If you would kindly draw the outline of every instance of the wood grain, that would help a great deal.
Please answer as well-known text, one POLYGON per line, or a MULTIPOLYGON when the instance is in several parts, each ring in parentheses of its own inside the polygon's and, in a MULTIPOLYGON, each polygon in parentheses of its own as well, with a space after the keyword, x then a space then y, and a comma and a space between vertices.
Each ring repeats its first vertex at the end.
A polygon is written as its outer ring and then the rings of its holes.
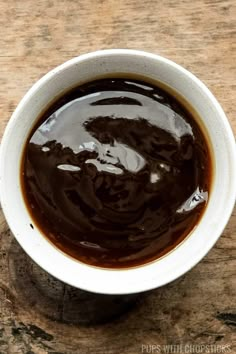
MULTIPOLYGON (((87 297, 79 291, 63 284, 48 275, 32 263, 13 239, 2 214, 0 214, 0 354, 78 354, 100 353, 117 354, 121 353, 134 354, 144 352, 145 345, 183 344, 196 345, 230 345, 230 353, 236 353, 236 309, 235 305, 236 293, 236 210, 221 238, 203 261, 184 276, 169 285, 133 299, 121 298, 115 299, 87 297), (85 325, 84 317, 93 321, 93 310, 99 309, 104 322, 110 318, 102 314, 115 309, 121 316, 105 324, 85 325), (84 313, 81 309, 86 308, 88 299, 91 305, 90 312, 84 313)), ((0 0, 0 131, 1 137, 9 118, 21 98, 32 84, 50 69, 70 58, 89 51, 106 48, 127 48, 142 49, 163 55, 186 67, 204 81, 222 104, 236 135, 236 0, 201 0, 195 1, 157 0, 37 0, 7 1, 0 0)))

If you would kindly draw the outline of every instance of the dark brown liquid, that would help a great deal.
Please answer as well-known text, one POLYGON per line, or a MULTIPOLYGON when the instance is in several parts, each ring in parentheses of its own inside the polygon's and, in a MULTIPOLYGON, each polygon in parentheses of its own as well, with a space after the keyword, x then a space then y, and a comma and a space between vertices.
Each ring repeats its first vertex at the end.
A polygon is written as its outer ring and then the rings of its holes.
POLYGON ((192 115, 171 95, 159 88, 148 83, 126 79, 110 79, 106 78, 85 84, 66 94, 47 110, 39 120, 28 139, 24 152, 22 167, 22 186, 26 203, 34 222, 51 241, 64 252, 81 261, 96 266, 115 268, 120 268, 140 265, 158 258, 172 249, 184 239, 199 221, 207 202, 210 186, 211 161, 208 147, 204 136, 192 115))

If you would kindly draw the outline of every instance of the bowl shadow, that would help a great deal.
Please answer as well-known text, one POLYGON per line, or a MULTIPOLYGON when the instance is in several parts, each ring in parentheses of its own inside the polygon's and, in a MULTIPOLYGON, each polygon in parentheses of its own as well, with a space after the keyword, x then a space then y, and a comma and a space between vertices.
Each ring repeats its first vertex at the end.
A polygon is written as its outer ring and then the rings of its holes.
POLYGON ((18 299, 22 306, 41 314, 49 319, 72 324, 95 325, 93 324, 105 323, 114 319, 131 310, 140 302, 140 297, 144 297, 146 294, 116 295, 107 295, 91 293, 68 285, 55 278, 38 266, 22 249, 15 239, 13 239, 10 246, 8 257, 8 263, 10 276, 10 280, 18 299))

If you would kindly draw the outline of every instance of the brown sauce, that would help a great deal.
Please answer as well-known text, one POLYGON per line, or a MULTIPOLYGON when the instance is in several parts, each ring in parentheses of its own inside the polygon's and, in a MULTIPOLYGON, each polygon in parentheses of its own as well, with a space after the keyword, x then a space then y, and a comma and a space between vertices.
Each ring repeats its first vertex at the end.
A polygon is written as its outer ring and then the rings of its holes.
POLYGON ((178 245, 190 232, 198 222, 206 206, 210 188, 211 160, 208 146, 205 137, 192 113, 175 98, 164 90, 146 82, 130 79, 117 79, 107 78, 84 84, 63 95, 41 116, 32 131, 25 146, 22 163, 22 187, 26 204, 34 223, 52 243, 67 254, 85 263, 101 267, 122 268, 144 264, 165 254, 178 245))

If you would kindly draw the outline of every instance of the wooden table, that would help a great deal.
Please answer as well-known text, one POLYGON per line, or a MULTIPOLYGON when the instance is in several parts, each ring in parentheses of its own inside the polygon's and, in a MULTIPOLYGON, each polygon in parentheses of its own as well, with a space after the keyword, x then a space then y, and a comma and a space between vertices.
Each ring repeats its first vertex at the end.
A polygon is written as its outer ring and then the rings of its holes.
MULTIPOLYGON (((72 354, 98 353, 127 354, 164 352, 164 345, 191 345, 195 353, 200 353, 198 345, 215 345, 218 352, 236 353, 236 309, 235 305, 236 295, 236 216, 235 212, 219 241, 204 259, 187 274, 169 285, 136 298, 99 297, 87 294, 65 285, 49 276, 31 261, 13 239, 2 214, 0 220, 0 353, 29 354, 72 354), (94 324, 94 313, 99 312, 100 319, 107 320, 114 308, 124 314, 105 324, 94 324)), ((49 70, 70 58, 86 52, 104 48, 129 48, 142 49, 163 55, 186 67, 204 81, 220 101, 236 134, 236 0, 201 0, 195 1, 177 0, 56 0, 21 0, 0 0, 0 133, 2 134, 9 118, 22 96, 33 83, 49 70)), ((172 353, 188 353, 189 348, 172 347, 172 353)), ((203 354, 207 347, 201 347, 203 354)))

